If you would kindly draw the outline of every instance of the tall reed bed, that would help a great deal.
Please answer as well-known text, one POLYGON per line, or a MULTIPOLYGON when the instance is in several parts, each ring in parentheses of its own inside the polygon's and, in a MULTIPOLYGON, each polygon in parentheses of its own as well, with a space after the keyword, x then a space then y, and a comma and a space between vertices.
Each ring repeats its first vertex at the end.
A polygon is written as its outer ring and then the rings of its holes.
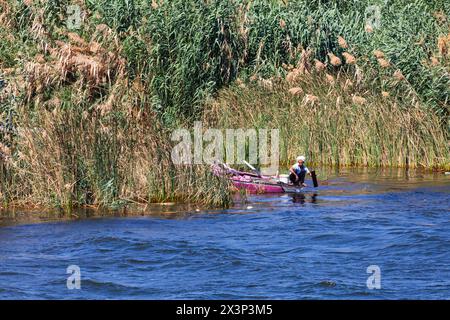
MULTIPOLYGON (((396 73, 404 79, 405 86, 397 86, 394 93, 400 97, 413 94, 424 104, 439 114, 442 126, 448 127, 450 87, 449 66, 450 38, 450 10, 447 1, 403 0, 391 0, 386 2, 321 0, 264 1, 260 0, 212 0, 208 1, 184 0, 163 1, 159 0, 109 0, 76 1, 82 11, 80 28, 75 31, 82 38, 89 37, 97 27, 106 25, 117 37, 121 55, 126 59, 127 73, 131 80, 137 77, 144 83, 153 109, 166 125, 175 126, 183 121, 201 117, 205 99, 222 87, 231 84, 235 79, 268 78, 287 74, 282 65, 295 65, 304 49, 311 49, 315 58, 327 64, 330 73, 348 69, 347 65, 333 63, 334 57, 344 61, 343 53, 352 54, 357 60, 359 69, 365 72, 362 80, 377 90, 390 85, 384 75, 396 73), (338 36, 345 38, 350 46, 344 48, 337 43, 338 36), (383 52, 383 58, 372 55, 377 51, 383 52)), ((67 42, 67 6, 72 2, 64 0, 9 2, 3 2, 1 18, 7 31, 1 31, 9 42, 0 49, 0 61, 5 60, 5 65, 20 67, 25 61, 34 59, 41 54, 48 55, 46 47, 56 41, 67 42)))
MULTIPOLYGON (((312 49, 315 58, 327 63, 332 72, 342 67, 332 65, 330 53, 342 59, 343 48, 335 41, 340 35, 351 44, 350 53, 358 58, 360 68, 365 70, 365 81, 377 87, 387 85, 382 81, 384 70, 372 53, 377 50, 384 52, 384 58, 392 68, 400 70, 409 84, 409 89, 439 114, 443 123, 447 124, 450 87, 448 56, 450 10, 447 1, 405 0, 374 1, 298 0, 283 1, 247 0, 210 0, 136 1, 115 0, 89 2, 89 8, 99 16, 98 21, 107 24, 119 32, 124 42, 126 55, 130 69, 145 76, 151 84, 154 96, 154 104, 168 124, 174 121, 181 114, 186 117, 198 117, 204 98, 238 77, 245 79, 256 77, 268 78, 273 76, 284 75, 283 64, 295 64, 303 49, 312 49)), ((394 93, 402 96, 405 91, 403 87, 394 93)))
POLYGON ((370 93, 364 88, 354 87, 354 78, 347 74, 341 74, 335 79, 323 72, 314 72, 308 75, 304 74, 289 82, 284 79, 275 80, 269 88, 263 81, 237 85, 220 91, 218 96, 206 109, 203 120, 211 126, 228 128, 239 127, 280 129, 280 163, 288 165, 300 154, 305 154, 309 162, 315 164, 339 166, 398 167, 448 169, 450 156, 447 146, 447 134, 439 123, 439 118, 418 102, 412 105, 403 103, 381 91, 376 94, 370 93))
MULTIPOLYGON (((19 11, 10 10, 11 16, 7 17, 9 30, 28 30, 24 43, 24 54, 12 68, 4 68, 7 80, 6 86, 0 93, 0 101, 5 107, 2 111, 0 175, 0 199, 10 204, 53 206, 69 210, 76 206, 91 205, 98 207, 117 207, 133 203, 164 202, 170 201, 191 202, 205 205, 226 206, 230 203, 229 187, 228 182, 213 175, 207 166, 176 166, 171 159, 172 143, 170 139, 171 129, 161 126, 161 120, 152 106, 152 96, 144 77, 130 74, 122 54, 123 46, 117 34, 106 25, 85 25, 81 34, 58 29, 58 25, 47 26, 50 20, 46 14, 47 10, 60 10, 58 6, 50 7, 44 1, 36 4, 19 4, 19 11), (7 124, 6 111, 9 107, 14 113, 11 133, 4 130, 7 124)), ((56 19, 58 15, 49 16, 56 19)))
POLYGON ((2 185, 2 193, 8 193, 8 198, 18 203, 60 207, 69 210, 73 207, 91 205, 110 208, 118 207, 132 203, 167 202, 167 201, 192 202, 205 205, 227 206, 229 202, 228 185, 226 181, 212 175, 208 168, 203 166, 175 166, 170 157, 171 145, 168 134, 160 127, 152 116, 144 112, 131 114, 119 109, 120 101, 109 115, 101 115, 97 111, 87 117, 84 112, 57 108, 51 111, 42 111, 31 118, 27 116, 21 117, 21 127, 18 138, 17 157, 10 164, 14 183, 2 185))

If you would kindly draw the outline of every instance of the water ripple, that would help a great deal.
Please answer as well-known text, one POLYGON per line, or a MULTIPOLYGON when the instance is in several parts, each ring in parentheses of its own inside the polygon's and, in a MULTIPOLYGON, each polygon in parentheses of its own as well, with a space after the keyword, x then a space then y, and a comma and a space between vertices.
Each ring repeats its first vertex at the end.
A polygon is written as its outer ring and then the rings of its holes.
POLYGON ((319 190, 314 198, 311 193, 305 193, 302 204, 288 195, 256 195, 250 198, 252 208, 239 204, 229 210, 209 210, 193 214, 178 212, 174 216, 158 214, 133 218, 105 218, 0 227, 0 299, 108 299, 112 298, 133 299, 353 299, 446 299, 450 298, 450 218, 450 181, 426 176, 419 181, 379 176, 360 181, 338 178, 319 190), (78 265, 81 270, 81 290, 68 290, 65 283, 70 275, 65 271, 69 265, 78 265), (381 271, 381 290, 367 289, 367 268, 371 265, 378 265, 381 271))

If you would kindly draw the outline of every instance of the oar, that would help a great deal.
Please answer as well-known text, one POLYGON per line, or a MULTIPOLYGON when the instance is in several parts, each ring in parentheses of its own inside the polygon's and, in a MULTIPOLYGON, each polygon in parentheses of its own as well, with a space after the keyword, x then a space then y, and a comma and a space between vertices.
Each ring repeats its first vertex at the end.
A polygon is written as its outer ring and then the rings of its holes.
POLYGON ((243 160, 244 163, 252 170, 260 177, 262 177, 262 176, 259 170, 258 170, 249 163, 247 161, 243 160))
POLYGON ((313 183, 313 185, 316 189, 318 187, 318 183, 315 171, 313 171, 315 170, 311 171, 311 175, 313 183))

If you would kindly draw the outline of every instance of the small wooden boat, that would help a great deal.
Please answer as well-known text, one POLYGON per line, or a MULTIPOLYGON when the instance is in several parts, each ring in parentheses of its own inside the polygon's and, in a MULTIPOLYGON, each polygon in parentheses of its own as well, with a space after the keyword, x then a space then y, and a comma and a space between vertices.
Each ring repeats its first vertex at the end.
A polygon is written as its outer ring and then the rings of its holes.
POLYGON ((249 176, 244 174, 240 176, 233 176, 230 178, 234 186, 239 189, 244 189, 252 193, 282 193, 285 191, 279 181, 270 177, 257 177, 249 176))
MULTIPOLYGON (((296 186, 290 183, 287 175, 277 176, 265 176, 260 174, 257 170, 247 163, 248 166, 256 173, 250 172, 239 171, 229 167, 227 164, 217 164, 213 165, 213 173, 216 175, 227 176, 235 187, 238 189, 243 189, 248 191, 251 193, 300 193, 305 187, 296 186)), ((315 179, 315 175, 313 175, 313 180, 315 179)), ((316 186, 316 181, 313 185, 316 186)))
POLYGON ((239 171, 234 169, 225 164, 220 163, 213 165, 212 170, 215 175, 220 176, 227 176, 234 186, 238 189, 243 189, 248 191, 251 193, 283 193, 284 191, 282 186, 279 180, 275 177, 269 176, 265 176, 258 173, 239 171))

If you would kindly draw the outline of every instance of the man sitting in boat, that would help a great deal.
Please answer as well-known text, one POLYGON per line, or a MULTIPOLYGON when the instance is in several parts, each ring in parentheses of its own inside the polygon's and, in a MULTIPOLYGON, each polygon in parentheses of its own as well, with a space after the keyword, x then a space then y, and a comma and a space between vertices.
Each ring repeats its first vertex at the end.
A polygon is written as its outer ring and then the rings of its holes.
POLYGON ((289 177, 291 182, 295 185, 297 186, 301 184, 301 185, 305 187, 307 186, 304 182, 305 176, 307 173, 311 176, 311 173, 307 167, 305 165, 305 157, 303 156, 298 156, 297 159, 297 163, 292 166, 289 170, 291 173, 289 177))

